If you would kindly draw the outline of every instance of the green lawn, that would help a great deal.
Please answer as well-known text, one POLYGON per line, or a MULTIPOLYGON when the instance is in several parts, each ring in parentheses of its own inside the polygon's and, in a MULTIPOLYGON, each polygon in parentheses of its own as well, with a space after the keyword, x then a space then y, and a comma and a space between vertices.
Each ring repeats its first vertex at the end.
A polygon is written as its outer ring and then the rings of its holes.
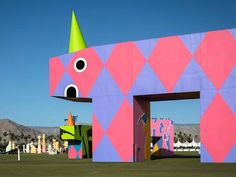
POLYGON ((0 155, 0 177, 61 177, 130 177, 138 176, 143 177, 151 176, 160 177, 193 177, 197 176, 206 177, 210 176, 213 177, 221 176, 230 177, 236 177, 236 164, 201 164, 198 155, 189 152, 185 158, 181 153, 179 157, 162 159, 155 160, 138 163, 92 163, 91 160, 68 160, 66 154, 53 156, 45 155, 39 155, 25 154, 21 155, 21 161, 17 161, 17 155, 0 155))

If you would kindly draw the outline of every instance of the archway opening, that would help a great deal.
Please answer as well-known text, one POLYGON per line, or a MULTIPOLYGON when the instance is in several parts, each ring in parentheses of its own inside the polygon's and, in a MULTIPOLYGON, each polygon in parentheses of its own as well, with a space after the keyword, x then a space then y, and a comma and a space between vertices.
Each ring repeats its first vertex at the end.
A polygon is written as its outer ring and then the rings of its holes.
MULTIPOLYGON (((188 100, 199 100, 200 96, 200 92, 186 92, 184 93, 170 93, 150 95, 140 95, 134 97, 134 142, 134 161, 139 161, 159 158, 174 157, 180 157, 175 154, 182 154, 178 150, 174 149, 174 141, 178 134, 175 134, 176 127, 181 124, 181 120, 176 120, 174 116, 170 116, 171 108, 167 103, 166 111, 168 111, 162 115, 157 114, 164 108, 157 106, 155 111, 151 110, 153 107, 151 103, 156 103, 160 104, 169 102, 173 104, 175 101, 175 106, 179 107, 180 101, 185 102, 185 106, 178 110, 180 114, 184 115, 184 113, 188 111, 188 107, 189 105, 188 100), (142 122, 142 124, 138 124, 138 122, 142 122), (141 118, 144 121, 140 121, 141 118), (177 125, 175 127, 175 121, 177 125)), ((191 142, 189 136, 190 132, 181 132, 184 137, 180 140, 182 144, 186 141, 191 142)), ((184 143, 181 148, 180 146, 182 152, 190 151, 190 149, 194 149, 194 147, 190 147, 190 142, 186 148, 184 143)), ((198 111, 198 122, 200 119, 200 102, 197 107, 198 111)), ((193 157, 199 158, 198 151, 193 157)), ((195 134, 192 134, 191 136, 196 142, 195 134)), ((197 136, 198 140, 200 139, 199 133, 197 136)), ((189 120, 193 119, 189 116, 189 120)), ((185 124, 188 122, 182 122, 185 124)), ((199 129, 199 123, 198 126, 199 129)))

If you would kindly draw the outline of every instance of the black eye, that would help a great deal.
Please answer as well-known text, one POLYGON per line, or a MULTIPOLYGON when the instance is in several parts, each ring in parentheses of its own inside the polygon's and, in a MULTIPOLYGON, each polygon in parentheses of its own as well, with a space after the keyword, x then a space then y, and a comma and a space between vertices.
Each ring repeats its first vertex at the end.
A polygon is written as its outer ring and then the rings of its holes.
POLYGON ((82 72, 86 69, 87 65, 87 63, 85 59, 83 58, 79 58, 75 61, 74 65, 74 69, 78 72, 82 72))

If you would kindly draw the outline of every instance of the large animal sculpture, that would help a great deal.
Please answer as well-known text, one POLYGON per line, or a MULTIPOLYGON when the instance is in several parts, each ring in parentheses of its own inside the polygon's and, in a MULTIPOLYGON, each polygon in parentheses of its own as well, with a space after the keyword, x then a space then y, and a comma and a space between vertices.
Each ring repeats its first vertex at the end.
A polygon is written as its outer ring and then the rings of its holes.
POLYGON ((59 56, 50 59, 50 96, 81 102, 92 102, 92 115, 93 161, 98 162, 126 162, 141 161, 150 159, 150 101, 160 100, 200 98, 201 108, 200 125, 201 135, 201 162, 236 162, 236 48, 236 29, 231 29, 192 34, 117 43, 101 46, 96 46, 87 48, 84 42, 75 17, 73 13, 70 48, 69 53, 59 56), (139 120, 144 114, 147 118, 146 124, 139 120), (76 36, 81 36, 77 40, 76 36))

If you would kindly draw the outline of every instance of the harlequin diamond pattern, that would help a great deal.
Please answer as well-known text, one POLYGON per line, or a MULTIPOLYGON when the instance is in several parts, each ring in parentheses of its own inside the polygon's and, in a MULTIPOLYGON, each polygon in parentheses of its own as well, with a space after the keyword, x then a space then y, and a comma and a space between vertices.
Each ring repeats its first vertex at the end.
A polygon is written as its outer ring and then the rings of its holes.
POLYGON ((101 61, 96 53, 92 48, 88 48, 74 53, 74 55, 70 62, 68 67, 67 70, 69 74, 74 81, 77 86, 78 86, 80 97, 87 97, 97 78, 102 69, 103 65, 101 61), (83 57, 87 62, 87 68, 82 72, 77 72, 74 68, 74 63, 77 58, 80 58, 78 57, 83 57))
POLYGON ((191 54, 183 43, 180 38, 176 36, 177 37, 168 37, 159 39, 157 44, 148 60, 155 73, 161 81, 167 90, 170 92, 172 91, 177 81, 183 72, 185 68, 189 62, 191 58, 191 54))
POLYGON ((157 39, 147 39, 149 40, 145 40, 137 41, 135 42, 137 46, 140 50, 146 59, 148 59, 148 58, 155 46, 157 42, 157 39))
POLYGON ((111 45, 107 45, 101 46, 93 47, 95 51, 96 51, 103 63, 107 63, 106 62, 111 53, 114 46, 114 44, 109 44, 111 45))
POLYGON ((201 119, 201 140, 202 142, 205 146, 215 162, 222 162, 233 146, 236 140, 235 128, 236 126, 236 118, 231 110, 220 94, 217 94, 213 100, 209 107, 201 119), (233 135, 231 134, 234 133, 233 135))
POLYGON ((68 150, 69 148, 68 153, 68 157, 71 159, 76 159, 77 155, 76 152, 77 154, 77 152, 74 146, 73 145, 69 145, 69 146, 68 150))
POLYGON ((231 109, 234 113, 236 116, 236 64, 233 69, 232 68, 231 72, 225 81, 220 90, 220 92, 225 101, 226 101, 231 109))
POLYGON ((91 148, 93 148, 93 152, 94 152, 97 146, 101 140, 104 135, 104 132, 102 127, 94 114, 92 116, 92 121, 93 129, 92 133, 93 141, 92 139, 93 143, 93 147, 91 148))
POLYGON ((113 50, 106 64, 107 68, 111 75, 118 85, 120 89, 124 95, 127 95, 135 80, 142 68, 145 62, 145 59, 136 46, 133 42, 127 42, 125 43, 121 43, 116 45, 113 50))
POLYGON ((62 77, 64 72, 64 67, 60 59, 56 57, 57 58, 52 58, 50 61, 49 65, 50 69, 50 77, 49 75, 50 83, 50 95, 51 97, 54 93, 54 92, 62 77))
MULTIPOLYGON (((193 37, 189 35, 163 38, 150 42, 149 40, 116 44, 108 46, 91 48, 54 58, 50 60, 50 95, 62 95, 65 86, 71 83, 77 84, 81 97, 92 97, 94 106, 93 115, 93 152, 95 152, 95 160, 102 161, 129 161, 132 157, 133 151, 132 147, 134 135, 133 134, 133 109, 131 105, 134 94, 152 94, 158 90, 171 92, 196 91, 200 89, 201 95, 201 138, 203 144, 202 159, 205 162, 212 162, 235 161, 236 138, 235 129, 236 125, 235 78, 236 50, 235 30, 226 30, 222 31, 210 32, 200 36, 196 33, 193 37), (88 68, 82 73, 77 73, 74 69, 74 61, 79 57, 84 57, 88 63, 88 68), (192 77, 195 73, 195 69, 201 70, 198 76, 192 77), (198 81, 192 85, 191 79, 198 81), (95 97, 101 97, 102 99, 95 100, 95 97), (108 95, 116 100, 107 98, 108 95), (158 78, 158 82, 152 81, 158 78), (194 53, 194 57, 190 55, 194 53), (144 58, 148 58, 147 62, 144 58), (108 84, 104 87, 104 83, 108 84)), ((79 154, 74 147, 70 151, 73 158, 79 154)))
POLYGON ((57 86, 57 87, 54 92, 53 95, 58 96, 64 96, 64 91, 67 86, 71 84, 74 84, 73 80, 71 78, 68 74, 68 73, 65 72, 60 81, 58 85, 57 86))
POLYGON ((110 126, 107 131, 107 135, 111 141, 118 153, 122 160, 123 161, 127 162, 130 161, 131 158, 133 153, 132 152, 133 148, 132 146, 133 134, 132 136, 133 128, 133 114, 131 106, 129 104, 128 100, 124 100, 120 108, 116 114, 110 126))
POLYGON ((200 43, 201 43, 203 38, 204 38, 205 33, 199 33, 195 34, 190 34, 178 36, 181 38, 185 45, 189 50, 193 55, 197 49, 198 48, 200 43))
POLYGON ((236 43, 232 36, 228 30, 224 30, 220 31, 208 32, 205 36, 203 40, 195 54, 195 57, 198 62, 201 66, 206 74, 212 82, 217 89, 221 89, 220 88, 230 72, 236 62, 236 43))

